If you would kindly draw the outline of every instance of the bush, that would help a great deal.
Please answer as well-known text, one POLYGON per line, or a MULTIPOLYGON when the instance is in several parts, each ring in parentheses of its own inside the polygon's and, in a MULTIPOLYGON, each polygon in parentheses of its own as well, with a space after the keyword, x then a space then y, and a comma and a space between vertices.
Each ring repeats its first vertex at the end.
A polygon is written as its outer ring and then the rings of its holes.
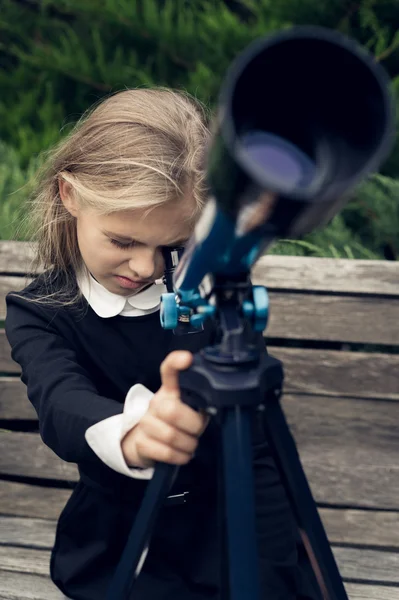
POLYGON ((26 203, 32 189, 34 174, 38 166, 38 159, 33 158, 25 169, 21 167, 17 151, 0 140, 0 239, 26 239, 25 219, 26 213, 26 203))
MULTIPOLYGON (((163 85, 186 89, 209 105, 215 106, 221 81, 231 60, 256 37, 296 24, 316 24, 339 30, 353 37, 366 46, 387 69, 392 79, 392 89, 399 109, 399 4, 395 0, 296 0, 89 0, 2 0, 0 20, 0 161, 0 236, 4 238, 12 234, 19 219, 19 207, 30 190, 29 179, 38 161, 38 156, 68 131, 69 127, 85 109, 104 96, 125 87, 163 85)), ((327 227, 295 243, 280 243, 272 251, 295 253, 324 253, 341 256, 394 258, 398 257, 397 184, 391 178, 399 178, 399 143, 381 169, 386 179, 372 179, 357 191, 355 200, 327 227)))

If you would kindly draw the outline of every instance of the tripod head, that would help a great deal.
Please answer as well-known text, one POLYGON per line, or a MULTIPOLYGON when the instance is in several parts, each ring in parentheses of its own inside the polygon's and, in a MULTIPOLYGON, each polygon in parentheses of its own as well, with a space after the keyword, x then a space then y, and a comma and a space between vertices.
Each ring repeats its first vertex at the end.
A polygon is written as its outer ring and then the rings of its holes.
MULTIPOLYGON (((207 156, 207 171, 210 197, 173 275, 173 292, 162 296, 161 321, 164 328, 175 328, 180 314, 189 312, 192 326, 201 326, 205 318, 217 314, 220 296, 215 290, 215 282, 236 286, 237 282, 245 289, 252 265, 272 242, 281 237, 298 237, 329 221, 348 199, 348 194, 359 181, 378 168, 390 149, 393 129, 393 108, 388 91, 388 81, 384 71, 364 49, 340 34, 319 27, 297 27, 257 41, 248 47, 230 67, 221 90, 218 113, 214 125, 214 132, 207 156)), ((251 286, 247 284, 247 291, 240 296, 239 310, 252 320, 254 329, 263 330, 267 319, 267 290, 248 291, 251 286)))

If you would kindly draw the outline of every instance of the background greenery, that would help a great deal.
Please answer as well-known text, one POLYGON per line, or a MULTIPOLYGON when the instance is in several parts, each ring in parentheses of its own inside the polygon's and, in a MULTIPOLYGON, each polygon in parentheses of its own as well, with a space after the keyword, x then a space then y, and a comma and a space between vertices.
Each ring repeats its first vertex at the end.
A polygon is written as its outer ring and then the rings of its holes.
MULTIPOLYGON (((236 54, 255 38, 276 30, 298 24, 322 25, 350 35, 368 48, 389 73, 395 100, 399 110, 399 2, 394 0, 65 0, 0 0, 0 239, 13 238, 31 187, 30 180, 40 160, 40 153, 68 132, 72 124, 85 109, 103 96, 126 87, 164 85, 186 89, 211 106, 215 106, 220 85, 226 69, 236 54)), ((362 184, 354 194, 354 198, 328 226, 296 242, 282 241, 271 250, 278 253, 358 258, 376 258, 397 260, 399 256, 399 139, 396 131, 396 145, 379 173, 362 184)))

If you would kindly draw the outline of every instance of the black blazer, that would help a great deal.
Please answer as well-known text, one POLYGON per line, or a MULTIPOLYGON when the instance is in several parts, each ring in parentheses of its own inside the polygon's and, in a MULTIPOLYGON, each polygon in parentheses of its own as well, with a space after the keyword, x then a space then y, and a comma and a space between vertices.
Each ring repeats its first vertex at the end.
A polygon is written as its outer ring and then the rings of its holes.
MULTIPOLYGON (((75 600, 101 600, 105 595, 148 482, 127 477, 112 470, 99 459, 87 444, 84 434, 88 427, 108 417, 122 412, 125 396, 132 385, 140 382, 155 393, 160 385, 159 365, 172 349, 186 349, 195 352, 214 341, 217 335, 209 324, 202 333, 178 337, 160 327, 159 312, 135 318, 119 316, 107 319, 99 318, 83 299, 75 308, 40 304, 29 300, 41 293, 47 275, 41 275, 21 293, 7 295, 6 333, 11 345, 13 359, 20 364, 29 399, 37 411, 41 438, 63 460, 78 464, 80 479, 59 518, 51 562, 51 577, 62 592, 75 600)), ((220 577, 222 558, 218 512, 217 458, 220 454, 218 428, 212 421, 201 439, 196 457, 181 470, 170 494, 189 492, 188 503, 164 506, 156 527, 148 556, 134 589, 133 600, 199 600, 220 597, 220 577)), ((287 600, 314 597, 305 593, 302 572, 298 565, 297 538, 296 528, 266 441, 261 421, 253 418, 253 450, 259 550, 264 600, 287 600)), ((51 278, 52 289, 57 290, 62 284, 62 275, 51 278)))

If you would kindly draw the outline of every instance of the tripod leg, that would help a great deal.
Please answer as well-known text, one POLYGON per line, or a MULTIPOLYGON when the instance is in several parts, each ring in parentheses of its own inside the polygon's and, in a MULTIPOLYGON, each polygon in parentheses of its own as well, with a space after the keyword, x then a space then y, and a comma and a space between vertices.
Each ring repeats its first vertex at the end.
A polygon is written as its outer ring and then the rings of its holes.
POLYGON ((322 600, 348 600, 346 592, 314 500, 300 461, 297 449, 278 399, 267 400, 264 422, 268 442, 283 484, 289 499, 312 569, 313 575, 317 582, 322 600))
POLYGON ((149 483, 147 489, 131 530, 121 558, 116 569, 107 594, 107 600, 128 600, 132 587, 139 574, 142 564, 145 559, 153 529, 160 509, 163 505, 176 476, 178 472, 178 467, 160 462, 155 469, 153 477, 149 483))
POLYGON ((223 446, 225 493, 227 524, 230 592, 230 600, 260 600, 260 589, 255 517, 254 482, 252 463, 251 422, 252 409, 241 409, 237 406, 226 410, 223 416, 222 434, 223 446))

